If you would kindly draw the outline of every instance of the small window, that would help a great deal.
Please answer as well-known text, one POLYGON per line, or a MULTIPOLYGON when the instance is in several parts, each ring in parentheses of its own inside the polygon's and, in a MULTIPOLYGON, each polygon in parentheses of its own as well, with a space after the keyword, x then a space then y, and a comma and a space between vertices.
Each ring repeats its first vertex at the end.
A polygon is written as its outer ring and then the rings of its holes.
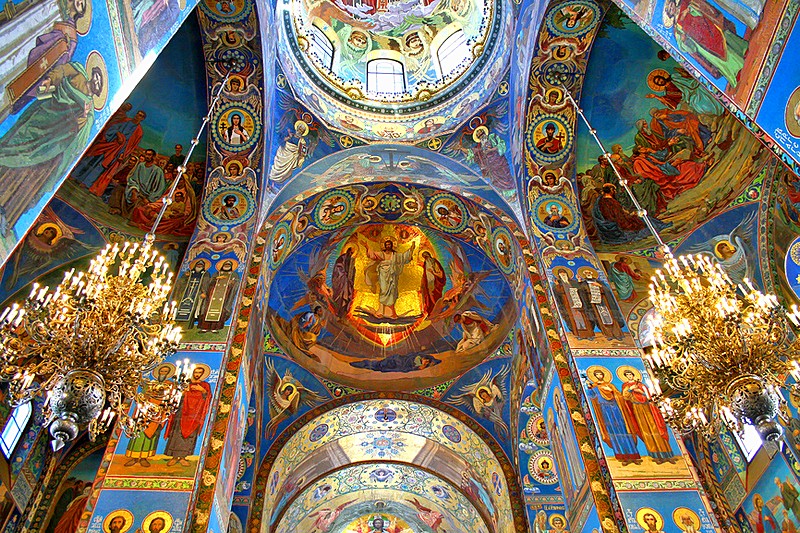
POLYGON ((401 94, 406 91, 406 85, 403 64, 399 61, 388 59, 375 59, 367 62, 367 91, 374 94, 390 94, 394 95, 401 94))
POLYGON ((471 58, 471 54, 464 31, 459 29, 446 39, 437 50, 437 57, 439 64, 439 71, 443 77, 457 70, 459 66, 471 58))
POLYGON ((309 31, 309 55, 316 57, 324 67, 330 71, 333 67, 334 49, 333 44, 323 31, 316 26, 312 24, 309 31))
POLYGON ((15 408, 8 419, 0 437, 0 447, 7 458, 9 459, 24 432, 32 414, 31 403, 27 402, 15 408))
POLYGON ((732 431, 740 449, 745 456, 748 462, 752 460, 762 446, 762 440, 755 427, 749 424, 745 424, 741 435, 732 431))

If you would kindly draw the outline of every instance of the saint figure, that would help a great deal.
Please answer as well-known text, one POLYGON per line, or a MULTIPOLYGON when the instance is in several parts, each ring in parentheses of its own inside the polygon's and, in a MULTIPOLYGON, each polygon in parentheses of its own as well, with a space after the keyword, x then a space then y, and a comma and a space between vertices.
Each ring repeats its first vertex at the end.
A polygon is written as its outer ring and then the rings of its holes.
POLYGON ((202 430, 211 400, 212 394, 210 385, 204 380, 209 374, 208 367, 196 366, 192 373, 192 379, 187 390, 183 394, 178 410, 170 418, 165 433, 167 440, 164 455, 171 457, 166 466, 172 466, 179 463, 183 466, 190 466, 187 456, 195 454, 195 446, 202 430))
POLYGON ((399 296, 399 279, 405 265, 411 261, 416 244, 412 242, 411 247, 404 252, 395 252, 393 240, 387 239, 381 252, 374 252, 364 244, 368 258, 375 262, 367 271, 367 281, 369 285, 378 290, 380 308, 376 314, 376 318, 397 318, 395 304, 399 296))
POLYGON ((344 316, 350 311, 355 295, 355 291, 354 286, 356 273, 354 251, 352 247, 347 247, 344 253, 339 256, 335 261, 331 278, 333 298, 333 304, 336 314, 340 318, 344 316))
POLYGON ((210 279, 208 287, 205 293, 197 327, 202 331, 218 331, 222 329, 231 314, 240 280, 238 273, 234 269, 234 265, 232 260, 227 259, 222 261, 218 272, 210 279))
POLYGON ((442 297, 446 280, 445 272, 440 262, 435 258, 427 250, 422 252, 423 264, 423 271, 420 290, 422 299, 422 308, 423 312, 426 316, 430 314, 436 304, 442 297))
POLYGON ((621 462, 623 467, 632 463, 641 464, 641 458, 638 452, 634 435, 640 433, 636 420, 627 408, 626 403, 621 393, 611 381, 609 371, 601 367, 593 367, 587 373, 590 381, 587 387, 587 394, 594 409, 602 439, 605 444, 612 448, 615 458, 621 462))

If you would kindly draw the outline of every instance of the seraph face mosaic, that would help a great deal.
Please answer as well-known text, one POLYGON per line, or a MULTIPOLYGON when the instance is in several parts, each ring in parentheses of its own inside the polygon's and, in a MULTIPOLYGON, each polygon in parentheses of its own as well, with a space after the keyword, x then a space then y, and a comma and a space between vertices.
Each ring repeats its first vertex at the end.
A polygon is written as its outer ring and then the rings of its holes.
MULTIPOLYGON (((268 323, 275 338, 293 359, 317 375, 351 386, 381 390, 409 390, 436 384, 456 376, 483 360, 504 340, 516 317, 515 304, 504 276, 488 257, 471 246, 433 230, 409 225, 370 224, 340 231, 306 242, 283 263, 275 276, 269 302, 268 323)), ((336 217, 337 202, 323 203, 319 204, 332 220, 336 217)), ((458 225, 457 215, 450 208, 448 221, 458 225)), ((444 203, 437 208, 448 210, 444 203)))

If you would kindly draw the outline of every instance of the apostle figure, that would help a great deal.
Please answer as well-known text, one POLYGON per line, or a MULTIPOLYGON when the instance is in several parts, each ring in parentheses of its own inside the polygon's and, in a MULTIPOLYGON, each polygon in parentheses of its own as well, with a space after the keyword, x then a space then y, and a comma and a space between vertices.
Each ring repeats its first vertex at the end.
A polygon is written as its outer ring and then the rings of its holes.
POLYGON ((367 284, 378 291, 380 307, 374 315, 378 318, 397 318, 395 304, 399 296, 399 279, 405 266, 411 261, 417 242, 412 242, 411 247, 404 252, 397 252, 394 248, 394 242, 390 239, 386 239, 382 252, 374 252, 364 243, 367 255, 374 263, 366 272, 367 284))
POLYGON ((178 297, 178 305, 175 317, 175 322, 181 322, 188 323, 188 329, 192 329, 197 321, 202 301, 201 295, 205 294, 207 290, 209 282, 209 276, 207 272, 207 262, 202 259, 197 259, 189 270, 176 283, 174 295, 178 297))
MULTIPOLYGON (((162 421, 151 421, 142 431, 133 438, 130 439, 126 448, 125 455, 129 460, 123 464, 126 468, 138 464, 146 468, 150 466, 149 458, 153 457, 156 453, 163 426, 162 421)), ((156 368, 154 375, 158 382, 163 383, 174 374, 175 368, 169 363, 163 363, 156 368)), ((145 390, 145 395, 148 401, 157 406, 163 402, 163 396, 159 392, 148 387, 145 390)))
POLYGON ((610 340, 614 339, 619 340, 624 338, 621 330, 622 316, 607 284, 598 279, 597 271, 589 267, 583 267, 578 270, 580 281, 578 282, 580 298, 587 311, 586 315, 592 328, 596 327, 610 340))
POLYGON ((490 133, 485 124, 477 127, 473 133, 473 141, 477 144, 465 154, 467 161, 476 163, 481 170, 483 177, 489 180, 492 185, 502 191, 515 188, 515 183, 510 171, 508 162, 505 157, 507 150, 507 142, 495 133, 490 133))
POLYGON ((143 134, 141 123, 146 117, 146 113, 140 109, 133 118, 123 117, 117 117, 109 121, 99 136, 85 153, 72 172, 72 177, 97 196, 102 196, 116 172, 138 146, 143 134))
POLYGON ((220 262, 217 273, 212 276, 204 296, 198 323, 198 328, 202 331, 208 331, 213 332, 221 330, 230 317, 240 281, 240 277, 234 268, 234 260, 225 259, 220 262))
POLYGON ((428 250, 422 252, 423 264, 423 271, 420 290, 422 299, 422 310, 424 315, 428 317, 435 305, 442 297, 446 280, 445 272, 440 262, 430 254, 428 250))
POLYGON ((304 121, 300 120, 294 123, 294 130, 288 134, 283 145, 279 146, 271 165, 269 175, 269 179, 277 183, 282 183, 290 178, 294 170, 302 166, 308 153, 308 142, 305 137, 309 134, 309 129, 308 124, 304 121))
POLYGON ((538 140, 535 147, 542 152, 551 155, 556 154, 563 149, 563 142, 562 144, 563 134, 555 137, 556 129, 556 125, 552 122, 548 122, 545 126, 544 130, 545 132, 545 136, 538 140))
POLYGON ((663 520, 659 514, 658 517, 656 511, 647 512, 642 515, 642 519, 646 527, 645 529, 645 533, 664 533, 663 528, 663 520))
POLYGON ((587 316, 587 310, 584 305, 580 296, 578 285, 573 280, 574 273, 569 269, 565 267, 557 267, 553 269, 553 274, 557 276, 557 280, 554 283, 554 290, 561 315, 567 323, 569 330, 579 339, 593 340, 594 336, 594 330, 587 316))
POLYGON ((627 408, 626 402, 621 393, 611 382, 611 376, 609 371, 603 367, 595 365, 586 370, 589 381, 587 388, 587 395, 590 399, 597 419, 598 426, 603 442, 612 448, 615 458, 624 466, 634 463, 641 464, 641 458, 638 452, 634 435, 640 433, 636 420, 627 408))
POLYGON ((337 316, 341 318, 345 316, 350 310, 355 296, 355 291, 354 286, 356 273, 354 251, 352 247, 348 246, 344 253, 337 258, 334 264, 331 280, 333 299, 333 305, 337 316))
POLYGON ((62 515, 59 518, 53 530, 53 533, 76 533, 78 529, 83 512, 86 507, 92 488, 92 484, 88 483, 82 490, 69 504, 62 515))
POLYGON ((562 208, 556 203, 554 202, 549 205, 549 212, 542 222, 547 226, 559 229, 568 227, 571 223, 568 218, 563 215, 562 208))
POLYGON ((791 511, 794 515, 796 519, 800 519, 800 495, 797 488, 788 477, 786 482, 781 481, 779 477, 775 477, 774 482, 780 492, 783 505, 786 509, 791 511))
POLYGON ((637 434, 644 444, 650 457, 658 464, 676 461, 675 454, 671 447, 667 425, 657 406, 650 399, 649 392, 641 380, 641 371, 629 366, 623 366, 618 369, 617 374, 622 376, 624 382, 622 388, 622 397, 629 403, 631 411, 639 430, 637 434))
POLYGON ((289 333, 295 346, 308 355, 314 357, 310 351, 312 347, 316 345, 317 339, 325 324, 323 317, 323 310, 321 305, 316 305, 312 310, 295 315, 291 320, 289 326, 289 333))
POLYGON ((183 394, 179 408, 170 418, 165 433, 167 440, 164 455, 171 457, 166 466, 172 466, 179 463, 183 466, 190 466, 187 456, 195 454, 195 446, 202 430, 212 397, 211 387, 205 380, 210 374, 210 368, 206 365, 198 365, 193 369, 191 381, 188 388, 183 394))
POLYGON ((619 299, 625 301, 635 301, 637 297, 633 282, 642 279, 642 272, 633 264, 629 256, 619 255, 614 263, 613 262, 608 270, 609 278, 616 288, 619 299))
POLYGON ((39 87, 39 91, 44 97, 33 102, 23 110, 15 122, 0 139, 0 182, 4 185, 0 194, 0 233, 7 234, 25 212, 39 201, 63 176, 88 143, 94 121, 93 106, 93 97, 102 95, 105 82, 103 69, 94 66, 89 74, 80 63, 72 62, 53 67, 39 87))
POLYGON ((131 213, 136 206, 158 201, 167 188, 163 169, 156 164, 156 152, 152 149, 146 149, 143 155, 143 160, 138 163, 128 178, 124 189, 116 188, 109 199, 109 213, 122 215, 129 218, 131 213))
POLYGON ((488 335, 496 326, 473 311, 465 311, 462 313, 456 313, 453 318, 454 322, 461 325, 463 330, 462 339, 459 341, 455 351, 461 352, 480 345, 488 335))
POLYGON ((753 506, 754 505, 756 533, 775 533, 778 528, 777 521, 770 509, 764 505, 763 497, 759 493, 755 493, 752 498, 753 506))
POLYGON ((229 194, 223 198, 220 206, 219 206, 213 210, 213 214, 220 219, 229 221, 238 219, 241 215, 241 210, 237 207, 238 201, 237 195, 229 194))
MULTIPOLYGON (((193 232, 199 208, 195 193, 184 173, 175 189, 171 203, 167 207, 155 233, 160 234, 167 234, 177 236, 190 236, 193 232)), ((145 231, 149 231, 154 223, 163 206, 163 197, 151 202, 142 202, 132 208, 130 215, 130 224, 140 228, 145 231)))

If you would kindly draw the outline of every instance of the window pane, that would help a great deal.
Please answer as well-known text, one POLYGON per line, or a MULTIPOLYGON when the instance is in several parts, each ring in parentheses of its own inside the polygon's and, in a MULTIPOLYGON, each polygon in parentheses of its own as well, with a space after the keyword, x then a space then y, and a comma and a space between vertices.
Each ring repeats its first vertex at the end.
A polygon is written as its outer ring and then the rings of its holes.
POLYGON ((31 408, 30 401, 15 408, 8 420, 0 438, 0 447, 7 458, 10 457, 22 435, 31 415, 31 408))
POLYGON ((316 58, 328 71, 332 69, 333 58, 334 50, 333 45, 326 35, 317 26, 311 25, 309 32, 309 55, 316 58))
POLYGON ((747 461, 751 461, 762 445, 762 440, 754 426, 747 424, 749 425, 744 425, 744 430, 742 436, 734 432, 734 435, 742 451, 746 457, 747 461))
POLYGON ((378 93, 383 94, 402 94, 405 90, 405 78, 403 65, 398 61, 387 59, 377 59, 370 61, 367 65, 367 91, 374 94, 378 93))
POLYGON ((437 51, 437 58, 439 62, 440 75, 445 76, 452 73, 458 69, 462 64, 466 64, 471 57, 471 53, 468 45, 466 36, 462 30, 457 30, 444 41, 437 51))

